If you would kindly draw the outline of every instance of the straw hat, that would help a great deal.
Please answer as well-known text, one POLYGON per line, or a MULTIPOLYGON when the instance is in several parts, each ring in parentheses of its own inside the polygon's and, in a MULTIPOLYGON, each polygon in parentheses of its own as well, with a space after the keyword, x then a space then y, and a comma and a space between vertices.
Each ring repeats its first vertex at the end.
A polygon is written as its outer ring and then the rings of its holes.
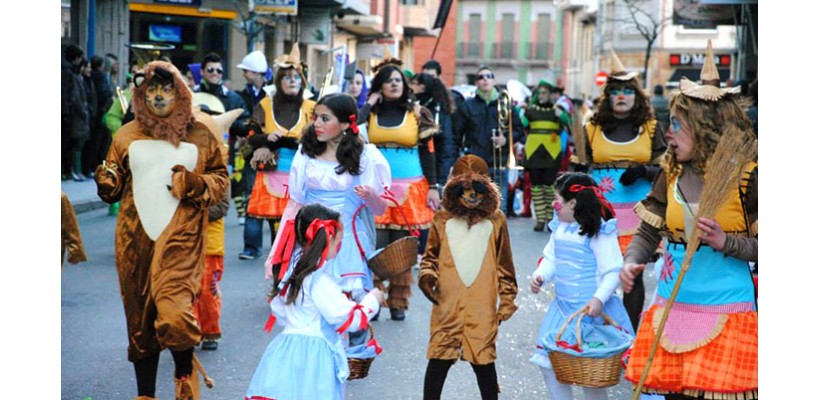
POLYGON ((711 40, 707 42, 707 49, 701 73, 701 84, 699 85, 683 76, 680 82, 680 92, 686 96, 708 101, 716 101, 728 94, 735 94, 740 93, 740 87, 726 88, 720 89, 720 79, 718 71, 714 61, 711 40))
POLYGON ((374 73, 378 73, 382 68, 392 65, 400 69, 403 63, 400 59, 393 57, 389 46, 385 43, 383 52, 382 61, 370 70, 374 73))
POLYGON ((611 72, 607 79, 612 79, 620 81, 628 81, 633 79, 637 77, 639 73, 637 72, 627 72, 626 69, 617 55, 614 51, 611 51, 612 61, 612 65, 611 72))
POLYGON ((298 41, 292 45, 290 54, 286 55, 281 55, 273 62, 277 67, 284 68, 294 68, 298 70, 301 74, 303 70, 302 64, 300 58, 300 53, 298 41))

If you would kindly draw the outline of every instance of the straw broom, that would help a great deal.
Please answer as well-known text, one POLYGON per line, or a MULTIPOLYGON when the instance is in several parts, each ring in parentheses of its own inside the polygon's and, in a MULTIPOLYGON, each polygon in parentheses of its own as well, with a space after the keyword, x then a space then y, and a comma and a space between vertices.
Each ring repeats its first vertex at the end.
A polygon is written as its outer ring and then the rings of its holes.
MULTIPOLYGON (((756 159, 757 151, 757 142, 752 134, 740 130, 732 126, 721 138, 714 153, 709 161, 704 179, 704 185, 698 208, 697 217, 713 219, 715 215, 728 198, 729 194, 736 190, 742 168, 746 164, 756 159)), ((648 375, 670 311, 681 286, 683 279, 691 264, 692 259, 701 242, 699 238, 702 231, 694 228, 689 238, 680 273, 677 278, 671 294, 663 311, 662 317, 647 360, 640 379, 631 399, 637 400, 648 375)))

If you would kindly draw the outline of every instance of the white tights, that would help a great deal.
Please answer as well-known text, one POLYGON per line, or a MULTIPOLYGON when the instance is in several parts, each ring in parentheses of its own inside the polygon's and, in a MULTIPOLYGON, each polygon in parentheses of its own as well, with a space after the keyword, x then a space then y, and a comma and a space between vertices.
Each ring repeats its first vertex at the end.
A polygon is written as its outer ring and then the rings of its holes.
MULTIPOLYGON (((567 384, 560 383, 555 376, 554 370, 550 368, 539 368, 544 376, 546 384, 552 400, 572 400, 572 386, 567 384)), ((608 400, 606 389, 600 388, 589 388, 583 387, 584 396, 585 400, 608 400)))

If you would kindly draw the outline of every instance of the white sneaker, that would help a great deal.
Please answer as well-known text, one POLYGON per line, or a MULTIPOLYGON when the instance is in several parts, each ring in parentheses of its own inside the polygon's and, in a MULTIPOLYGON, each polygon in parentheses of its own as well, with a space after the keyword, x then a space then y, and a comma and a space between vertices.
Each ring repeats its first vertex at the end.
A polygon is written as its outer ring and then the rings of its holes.
POLYGON ((238 224, 240 225, 244 225, 245 223, 245 217, 239 217, 238 220, 238 224))

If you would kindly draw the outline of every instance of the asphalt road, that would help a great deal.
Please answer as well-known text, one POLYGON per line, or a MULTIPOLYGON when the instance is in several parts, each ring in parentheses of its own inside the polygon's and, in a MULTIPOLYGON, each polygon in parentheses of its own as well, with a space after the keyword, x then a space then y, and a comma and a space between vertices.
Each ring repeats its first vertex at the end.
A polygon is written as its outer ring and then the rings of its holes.
MULTIPOLYGON (((97 210, 78 215, 89 261, 75 266, 66 264, 62 271, 61 294, 61 365, 62 399, 79 400, 133 399, 137 394, 132 364, 127 361, 127 338, 114 261, 114 218, 106 215, 107 210, 97 210)), ((267 286, 262 269, 262 260, 242 261, 236 258, 242 247, 242 230, 232 209, 226 224, 226 244, 225 271, 221 285, 223 295, 222 338, 217 351, 196 351, 207 371, 216 382, 216 387, 208 390, 203 387, 203 399, 242 399, 251 377, 266 346, 278 332, 279 328, 270 335, 263 331, 269 310, 264 298, 267 286)), ((502 390, 500 399, 549 399, 546 388, 538 368, 528 362, 534 345, 538 328, 551 298, 551 291, 535 295, 528 291, 529 276, 548 239, 548 234, 532 232, 532 220, 517 218, 509 221, 511 240, 519 285, 518 312, 500 327, 497 346, 498 354, 496 365, 502 390)), ((385 351, 373 362, 367 379, 348 382, 346 398, 361 400, 388 400, 421 399, 425 369, 431 305, 415 286, 406 321, 398 322, 389 320, 389 311, 383 312, 380 320, 373 323, 375 334, 385 351)), ((467 362, 458 362, 449 372, 442 399, 480 399, 479 393, 472 370, 467 362)), ((166 351, 161 355, 156 394, 161 399, 173 398, 173 362, 170 353, 166 351)), ((631 394, 630 386, 623 382, 609 390, 610 399, 627 399, 631 394)), ((581 391, 576 388, 575 395, 582 399, 581 391)))

